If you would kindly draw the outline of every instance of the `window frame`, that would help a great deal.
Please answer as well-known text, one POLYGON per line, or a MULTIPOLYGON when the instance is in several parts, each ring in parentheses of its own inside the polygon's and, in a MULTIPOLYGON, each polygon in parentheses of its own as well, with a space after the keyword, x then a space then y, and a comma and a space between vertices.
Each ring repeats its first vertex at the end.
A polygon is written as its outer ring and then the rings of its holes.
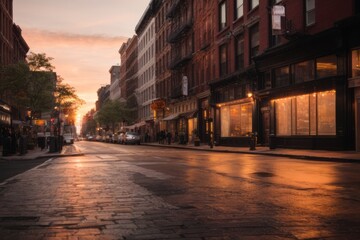
POLYGON ((305 3, 305 22, 306 26, 311 26, 315 24, 316 23, 316 19, 315 10, 316 9, 315 0, 306 0, 305 3), (311 22, 310 19, 311 21, 310 17, 314 18, 312 20, 311 22))
POLYGON ((226 43, 219 46, 219 72, 220 76, 223 76, 227 74, 228 72, 228 46, 226 43))
POLYGON ((236 20, 242 18, 244 15, 244 0, 235 0, 234 3, 234 20, 236 20), (240 10, 241 12, 239 15, 240 10))
POLYGON ((242 34, 240 34, 235 37, 235 68, 236 70, 240 70, 244 69, 245 65, 245 56, 244 52, 245 50, 244 39, 244 35, 242 34), (242 54, 239 54, 239 49, 243 50, 242 51, 242 54), (241 57, 241 62, 240 60, 241 57))
POLYGON ((227 26, 228 22, 227 21, 227 4, 226 0, 221 2, 220 1, 219 8, 219 20, 218 18, 219 24, 219 31, 220 31, 224 30, 227 26))
POLYGON ((249 2, 249 11, 253 10, 254 9, 259 6, 259 2, 261 1, 258 0, 249 0, 248 4, 249 2))

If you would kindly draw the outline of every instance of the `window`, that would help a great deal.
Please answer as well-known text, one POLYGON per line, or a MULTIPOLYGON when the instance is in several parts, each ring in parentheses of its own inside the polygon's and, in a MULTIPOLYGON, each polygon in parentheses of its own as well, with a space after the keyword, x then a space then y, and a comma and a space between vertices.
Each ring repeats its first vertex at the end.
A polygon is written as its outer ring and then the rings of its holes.
POLYGON ((241 104, 226 106, 221 107, 221 137, 234 137, 247 136, 249 132, 252 132, 252 113, 253 103, 248 103, 246 104, 241 104))
POLYGON ((236 62, 235 60, 236 65, 236 69, 239 70, 243 69, 244 67, 244 40, 243 35, 240 35, 236 37, 236 62))
POLYGON ((315 78, 315 74, 314 67, 315 67, 313 59, 308 61, 306 61, 292 65, 292 71, 294 83, 300 83, 308 81, 316 79, 315 78))
POLYGON ((235 19, 238 19, 242 17, 243 15, 243 0, 236 0, 235 3, 236 4, 235 7, 235 19))
POLYGON ((257 24, 252 27, 251 27, 249 32, 250 36, 250 58, 257 56, 259 53, 259 25, 257 24))
POLYGON ((251 10, 258 6, 259 4, 259 0, 250 0, 250 10, 251 10))
POLYGON ((306 0, 306 26, 309 26, 315 23, 315 0, 306 0))
POLYGON ((276 134, 279 136, 302 135, 336 135, 336 93, 333 89, 332 91, 320 92, 275 100, 276 134))
POLYGON ((226 6, 226 1, 225 1, 221 3, 219 9, 219 27, 220 31, 224 29, 224 27, 225 29, 227 25, 226 6))
POLYGON ((225 44, 221 46, 220 47, 220 76, 225 76, 223 75, 227 74, 227 45, 225 44))
POLYGON ((355 77, 360 77, 360 49, 356 49, 358 50, 353 50, 352 53, 352 75, 353 79, 355 77))
POLYGON ((289 85, 290 81, 289 76, 289 67, 287 66, 279 68, 278 68, 274 70, 275 87, 280 87, 289 85))
POLYGON ((330 55, 328 56, 327 56, 316 59, 316 77, 318 78, 322 78, 332 76, 336 76, 337 74, 337 59, 336 55, 330 55))

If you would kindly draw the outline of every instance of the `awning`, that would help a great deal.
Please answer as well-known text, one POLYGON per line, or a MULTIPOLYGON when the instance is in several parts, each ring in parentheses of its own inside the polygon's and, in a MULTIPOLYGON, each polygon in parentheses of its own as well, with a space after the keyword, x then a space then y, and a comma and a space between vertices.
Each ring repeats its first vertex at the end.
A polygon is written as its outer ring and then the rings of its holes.
POLYGON ((133 129, 138 128, 147 124, 146 123, 145 121, 141 121, 143 122, 139 122, 135 124, 127 126, 124 126, 125 129, 133 129))
POLYGON ((172 114, 162 119, 162 120, 167 121, 174 120, 180 117, 178 116, 181 114, 177 113, 176 114, 172 114))
POLYGON ((189 119, 197 117, 197 113, 199 112, 196 111, 192 111, 190 112, 182 113, 181 112, 180 117, 183 117, 189 119))

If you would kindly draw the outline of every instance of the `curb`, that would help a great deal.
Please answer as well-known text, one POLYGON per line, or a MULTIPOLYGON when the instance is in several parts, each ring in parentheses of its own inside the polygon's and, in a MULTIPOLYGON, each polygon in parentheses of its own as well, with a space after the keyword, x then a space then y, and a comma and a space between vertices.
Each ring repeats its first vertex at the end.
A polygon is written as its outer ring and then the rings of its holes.
POLYGON ((318 156, 302 155, 298 155, 282 153, 257 152, 255 151, 246 151, 232 150, 216 149, 216 147, 215 147, 211 149, 191 147, 172 145, 158 145, 142 143, 143 146, 157 147, 162 148, 160 147, 173 148, 187 150, 202 151, 213 152, 234 153, 249 154, 256 155, 260 155, 276 157, 283 157, 303 160, 316 161, 340 162, 343 163, 360 163, 360 161, 355 159, 344 158, 334 157, 322 157, 318 156))

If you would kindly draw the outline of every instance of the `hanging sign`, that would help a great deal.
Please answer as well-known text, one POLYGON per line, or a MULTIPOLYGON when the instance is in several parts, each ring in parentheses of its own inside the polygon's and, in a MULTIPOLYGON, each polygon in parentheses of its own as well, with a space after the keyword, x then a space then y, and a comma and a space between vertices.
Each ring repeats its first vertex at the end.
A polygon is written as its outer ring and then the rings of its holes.
POLYGON ((182 95, 187 96, 188 94, 188 80, 187 76, 183 76, 182 81, 182 95))

